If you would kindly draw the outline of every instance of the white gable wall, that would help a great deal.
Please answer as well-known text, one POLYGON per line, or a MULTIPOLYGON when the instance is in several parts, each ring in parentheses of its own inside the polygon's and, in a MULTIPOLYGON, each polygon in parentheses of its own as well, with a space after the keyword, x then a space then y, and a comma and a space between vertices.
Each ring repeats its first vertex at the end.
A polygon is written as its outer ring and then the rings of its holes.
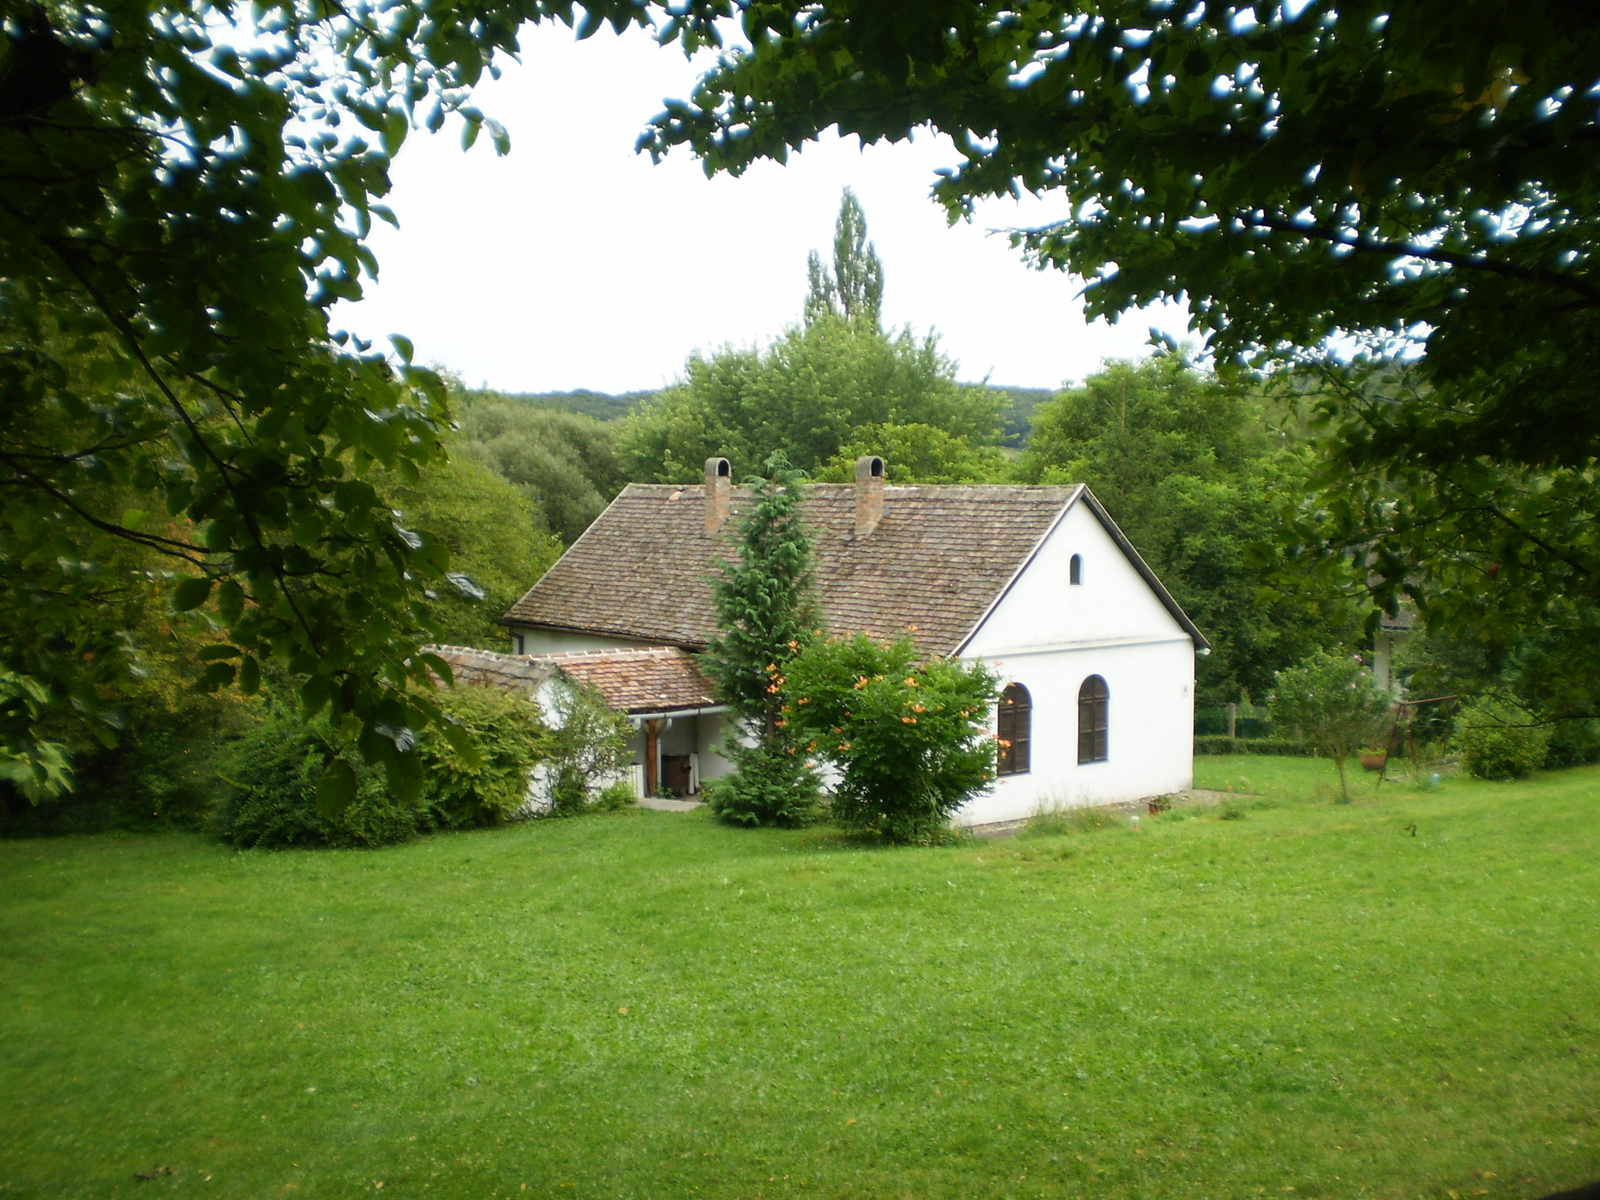
POLYGON ((1085 504, 1077 503, 1068 511, 962 652, 962 659, 986 661, 1005 683, 1021 682, 1032 699, 1032 738, 1030 771, 1000 778, 991 794, 974 800, 958 815, 960 823, 974 825, 1025 818, 1043 809, 1113 803, 1173 792, 1192 785, 1194 643, 1085 504), (1078 764, 1077 698, 1084 680, 1095 673, 1105 679, 1109 691, 1107 761, 1078 764), (1081 555, 1081 584, 1069 584, 1071 555, 1081 555))

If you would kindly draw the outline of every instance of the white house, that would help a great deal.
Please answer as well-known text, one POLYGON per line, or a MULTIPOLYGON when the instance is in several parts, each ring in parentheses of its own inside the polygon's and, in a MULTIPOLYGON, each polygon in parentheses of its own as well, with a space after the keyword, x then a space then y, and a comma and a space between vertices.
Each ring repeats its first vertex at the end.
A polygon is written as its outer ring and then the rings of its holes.
MULTIPOLYGON (((996 787, 961 810, 960 823, 978 825, 1021 818, 1045 808, 1114 803, 1176 791, 1191 785, 1194 659, 1208 644, 1086 487, 886 486, 882 458, 860 459, 854 485, 807 484, 802 509, 815 541, 819 599, 829 633, 909 634, 924 653, 987 663, 1007 684, 994 726, 1004 743, 996 787)), ((629 485, 554 566, 501 618, 512 632, 515 655, 493 656, 537 674, 557 670, 590 683, 635 719, 638 776, 645 791, 690 792, 728 767, 714 751, 727 735, 726 717, 694 662, 716 627, 708 579, 732 550, 730 523, 749 502, 749 490, 733 487, 730 463, 714 457, 699 486, 629 485)))

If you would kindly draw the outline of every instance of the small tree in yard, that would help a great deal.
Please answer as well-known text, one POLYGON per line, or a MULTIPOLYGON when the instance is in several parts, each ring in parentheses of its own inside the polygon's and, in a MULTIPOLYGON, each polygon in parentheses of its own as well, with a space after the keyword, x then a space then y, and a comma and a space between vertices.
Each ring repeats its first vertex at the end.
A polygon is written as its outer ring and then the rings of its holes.
POLYGON ((712 811, 721 819, 747 825, 796 825, 814 815, 818 800, 818 779, 780 720, 785 685, 784 664, 812 640, 815 619, 813 543, 800 515, 800 478, 780 452, 765 463, 765 477, 753 480, 753 504, 738 526, 737 559, 724 567, 712 587, 720 631, 701 656, 701 665, 754 740, 750 745, 735 737, 723 749, 736 768, 730 775, 706 786, 712 811))
POLYGON ((941 658, 918 665, 918 652, 908 637, 892 643, 859 636, 813 643, 786 666, 786 702, 780 718, 800 742, 794 752, 827 758, 843 775, 833 797, 832 814, 843 825, 897 842, 928 842, 943 836, 954 813, 970 798, 988 789, 995 774, 995 747, 987 719, 998 694, 996 678, 983 667, 941 658))
POLYGON ((564 817, 607 805, 610 789, 600 792, 601 781, 615 776, 630 764, 629 741, 632 730, 628 717, 611 709, 597 691, 567 682, 553 695, 550 746, 549 813, 564 817))
POLYGON ((1391 712, 1392 697, 1378 686, 1371 672, 1356 659, 1320 652, 1298 665, 1278 673, 1271 708, 1274 722, 1284 728, 1297 728, 1317 750, 1335 761, 1340 781, 1342 802, 1349 802, 1345 763, 1378 735, 1385 717, 1391 712))

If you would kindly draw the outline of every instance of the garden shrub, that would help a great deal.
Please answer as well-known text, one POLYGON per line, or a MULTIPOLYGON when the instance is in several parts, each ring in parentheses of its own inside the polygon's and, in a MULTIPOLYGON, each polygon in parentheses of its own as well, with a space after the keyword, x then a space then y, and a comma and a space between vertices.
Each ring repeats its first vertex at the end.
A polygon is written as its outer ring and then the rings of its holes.
POLYGON ((633 784, 627 780, 617 780, 599 791, 592 804, 594 811, 601 812, 617 811, 627 807, 635 802, 637 797, 633 784))
POLYGON ((860 634, 851 637, 814 642, 789 661, 782 724, 804 745, 788 748, 797 758, 807 753, 828 759, 841 773, 830 804, 834 818, 846 828, 877 834, 893 842, 943 841, 954 813, 971 798, 993 786, 996 746, 988 722, 998 695, 996 678, 984 667, 941 658, 918 665, 919 653, 908 637, 888 644, 860 634))
POLYGON ((419 828, 425 830, 497 825, 515 817, 527 801, 530 771, 549 752, 552 738, 528 696, 482 686, 463 686, 441 692, 438 698, 447 718, 470 733, 478 754, 466 757, 445 738, 432 730, 420 739, 417 749, 424 771, 423 799, 419 811, 419 828))
POLYGON ((559 682, 552 695, 548 738, 549 766, 543 780, 542 814, 556 816, 569 816, 595 810, 609 785, 631 765, 629 745, 634 728, 626 715, 612 710, 597 691, 567 682, 559 682))
POLYGON ((316 784, 333 748, 325 729, 286 714, 271 713, 246 735, 235 749, 230 765, 231 785, 215 820, 221 837, 240 846, 266 848, 315 845, 372 847, 406 840, 418 832, 418 806, 394 799, 383 787, 381 777, 357 762, 358 789, 354 800, 338 815, 328 816, 317 810, 316 784))
POLYGON ((204 829, 224 788, 221 774, 228 747, 248 729, 255 703, 231 692, 201 693, 190 687, 189 663, 164 653, 140 653, 141 675, 115 689, 104 689, 99 698, 104 712, 115 716, 115 727, 103 726, 97 732, 113 740, 110 746, 90 734, 87 721, 61 723, 60 740, 70 761, 74 790, 31 802, 12 786, 0 782, 0 836, 46 836, 96 833, 112 830, 204 829))
POLYGON ((1495 780, 1523 778, 1544 765, 1550 736, 1549 726, 1535 725, 1533 715, 1508 699, 1491 695, 1479 699, 1465 706, 1458 717, 1453 744, 1465 770, 1476 778, 1495 780))
POLYGON ((304 721, 291 714, 272 711, 242 738, 231 759, 227 793, 215 821, 223 838, 241 846, 274 847, 314 845, 372 847, 404 841, 420 833, 500 824, 516 815, 527 795, 529 773, 542 754, 549 736, 528 698, 481 687, 463 687, 438 696, 447 715, 472 733, 478 754, 465 756, 434 730, 424 735, 415 748, 423 770, 423 791, 416 803, 400 799, 389 792, 383 776, 348 754, 343 756, 355 769, 358 783, 355 799, 338 814, 318 810, 316 786, 325 764, 339 752, 324 723, 304 721))
POLYGON ((734 770, 721 778, 704 782, 702 790, 713 814, 727 823, 753 827, 758 826, 798 827, 818 817, 821 808, 820 783, 812 761, 801 752, 804 747, 781 737, 752 746, 738 745, 722 747, 722 752, 734 765, 734 770))
POLYGON ((1578 766, 1600 761, 1600 721, 1592 719, 1569 719, 1557 721, 1552 725, 1546 754, 1545 765, 1552 768, 1578 766))

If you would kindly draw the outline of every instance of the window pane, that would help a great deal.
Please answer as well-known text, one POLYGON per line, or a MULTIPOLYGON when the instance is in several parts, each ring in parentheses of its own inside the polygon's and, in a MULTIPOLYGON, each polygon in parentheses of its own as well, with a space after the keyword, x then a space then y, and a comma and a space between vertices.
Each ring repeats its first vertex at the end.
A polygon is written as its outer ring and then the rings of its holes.
POLYGON ((1102 677, 1089 676, 1080 687, 1078 710, 1078 759, 1081 764, 1107 760, 1108 732, 1108 689, 1102 677))
POLYGON ((1024 773, 1030 771, 1031 715, 1031 698, 1024 685, 1012 684, 1002 692, 998 707, 997 733, 1000 740, 997 756, 997 772, 1002 775, 1024 773))

